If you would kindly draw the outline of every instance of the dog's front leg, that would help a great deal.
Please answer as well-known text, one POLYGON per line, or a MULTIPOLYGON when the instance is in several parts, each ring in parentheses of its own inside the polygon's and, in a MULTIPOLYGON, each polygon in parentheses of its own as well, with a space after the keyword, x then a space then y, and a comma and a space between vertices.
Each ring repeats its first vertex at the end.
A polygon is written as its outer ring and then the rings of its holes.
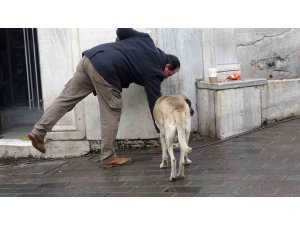
POLYGON ((160 133, 160 137, 162 152, 162 161, 160 165, 161 170, 163 168, 167 168, 168 164, 168 160, 167 151, 165 137, 162 133, 160 133))

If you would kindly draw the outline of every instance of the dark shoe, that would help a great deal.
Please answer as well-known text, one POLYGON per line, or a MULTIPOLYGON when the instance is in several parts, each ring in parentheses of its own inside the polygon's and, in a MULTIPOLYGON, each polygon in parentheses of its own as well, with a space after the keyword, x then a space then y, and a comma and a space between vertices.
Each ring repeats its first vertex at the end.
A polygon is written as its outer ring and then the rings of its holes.
POLYGON ((118 156, 102 164, 102 168, 109 168, 119 166, 127 165, 133 162, 133 161, 131 157, 118 157, 118 156))
POLYGON ((44 141, 42 137, 31 132, 28 135, 29 139, 31 140, 32 144, 36 149, 42 153, 45 153, 46 151, 44 144, 44 141))

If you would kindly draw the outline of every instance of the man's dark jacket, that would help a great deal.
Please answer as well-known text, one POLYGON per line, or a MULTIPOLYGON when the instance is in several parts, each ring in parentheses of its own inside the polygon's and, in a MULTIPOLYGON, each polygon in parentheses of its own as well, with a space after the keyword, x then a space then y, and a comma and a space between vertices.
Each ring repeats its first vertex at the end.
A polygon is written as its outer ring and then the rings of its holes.
MULTIPOLYGON (((122 88, 128 88, 131 83, 133 83, 144 86, 147 96, 150 110, 153 118, 153 109, 156 101, 161 95, 161 82, 164 80, 163 73, 164 68, 167 63, 166 54, 155 46, 153 41, 150 36, 146 33, 139 32, 133 29, 127 28, 120 28, 116 30, 117 36, 117 41, 115 42, 99 45, 83 52, 83 55, 89 58, 96 71, 103 76, 104 79, 119 90, 122 91, 122 88)), ((159 131, 155 125, 155 127, 158 133, 159 131)))

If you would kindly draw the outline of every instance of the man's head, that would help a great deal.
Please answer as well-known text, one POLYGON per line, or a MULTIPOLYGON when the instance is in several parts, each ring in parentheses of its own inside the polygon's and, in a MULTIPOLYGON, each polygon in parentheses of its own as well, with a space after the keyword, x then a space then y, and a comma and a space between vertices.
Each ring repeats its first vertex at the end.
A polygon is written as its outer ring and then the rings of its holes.
POLYGON ((167 64, 166 64, 163 72, 164 76, 164 79, 166 79, 171 76, 175 74, 175 73, 179 71, 180 67, 180 63, 179 59, 175 56, 170 54, 166 54, 167 58, 167 64))

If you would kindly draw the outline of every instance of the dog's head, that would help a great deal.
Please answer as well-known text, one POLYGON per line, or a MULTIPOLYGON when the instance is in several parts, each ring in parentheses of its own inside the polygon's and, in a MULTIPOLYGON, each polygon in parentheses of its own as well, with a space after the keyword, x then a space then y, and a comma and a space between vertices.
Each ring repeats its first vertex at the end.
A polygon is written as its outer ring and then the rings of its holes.
POLYGON ((191 106, 191 101, 186 97, 185 96, 185 100, 188 105, 190 109, 190 115, 193 116, 194 112, 193 108, 191 106))

